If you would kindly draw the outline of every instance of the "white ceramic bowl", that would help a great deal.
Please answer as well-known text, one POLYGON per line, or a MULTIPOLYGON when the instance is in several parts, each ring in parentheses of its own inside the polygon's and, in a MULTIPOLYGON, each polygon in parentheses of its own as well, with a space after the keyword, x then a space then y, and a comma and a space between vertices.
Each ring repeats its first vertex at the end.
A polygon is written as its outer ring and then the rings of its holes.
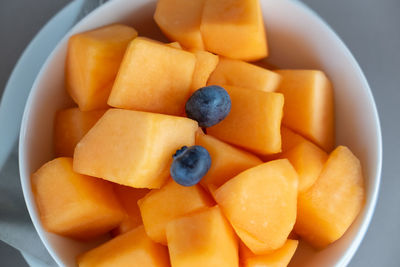
MULTIPOLYGON (((337 143, 349 146, 362 163, 366 186, 366 203, 356 221, 341 239, 320 252, 315 252, 302 243, 290 266, 345 266, 353 256, 365 234, 373 213, 379 188, 382 156, 381 134, 378 116, 371 91, 361 70, 354 58, 338 36, 314 13, 300 2, 288 0, 263 0, 262 7, 267 29, 270 51, 269 62, 283 68, 323 69, 332 81, 335 91, 336 125, 337 143)), ((115 22, 121 22, 134 26, 142 35, 160 39, 161 35, 152 18, 156 2, 150 0, 115 0, 107 3, 90 14, 73 28, 60 42, 44 64, 34 84, 25 108, 20 135, 19 159, 21 180, 25 200, 34 225, 47 249, 60 266, 75 266, 75 256, 95 245, 100 241, 85 244, 46 232, 41 224, 31 189, 30 174, 35 171, 44 163, 53 158, 52 149, 53 119, 57 110, 70 105, 71 101, 64 90, 64 66, 68 37, 73 34, 115 22)))

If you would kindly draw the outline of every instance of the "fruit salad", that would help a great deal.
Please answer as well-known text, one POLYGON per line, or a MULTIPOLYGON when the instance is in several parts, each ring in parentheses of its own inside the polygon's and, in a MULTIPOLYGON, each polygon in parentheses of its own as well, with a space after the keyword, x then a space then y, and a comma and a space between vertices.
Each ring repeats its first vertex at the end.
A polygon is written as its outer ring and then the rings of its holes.
POLYGON ((306 242, 317 250, 323 249, 340 238, 351 225, 363 207, 365 192, 360 162, 348 146, 335 146, 334 89, 327 74, 322 70, 264 68, 253 63, 269 56, 266 33, 259 0, 158 0, 153 19, 171 43, 165 43, 142 36, 132 25, 113 24, 73 35, 69 39, 65 73, 65 88, 76 105, 56 112, 54 124, 54 158, 31 175, 32 188, 43 227, 50 232, 83 242, 105 235, 111 236, 108 241, 77 256, 76 261, 79 267, 114 266, 167 267, 225 267, 288 266, 300 242, 306 242))

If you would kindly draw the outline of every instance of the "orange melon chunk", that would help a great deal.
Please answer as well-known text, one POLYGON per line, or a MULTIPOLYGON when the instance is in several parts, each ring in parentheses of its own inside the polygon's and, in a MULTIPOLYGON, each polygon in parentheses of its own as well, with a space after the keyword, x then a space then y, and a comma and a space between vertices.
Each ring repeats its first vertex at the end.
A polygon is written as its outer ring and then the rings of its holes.
POLYGON ((190 146, 194 144, 196 131, 198 127, 196 122, 187 118, 145 112, 117 109, 110 109, 103 116, 76 146, 74 156, 74 168, 76 172, 101 178, 124 185, 140 188, 160 188, 169 176, 169 168, 172 161, 172 155, 180 148, 185 145, 190 146))
POLYGON ((217 65, 219 60, 218 56, 206 51, 196 50, 191 50, 191 52, 193 52, 196 57, 196 62, 195 69, 193 74, 193 78, 192 82, 191 87, 192 92, 196 90, 205 86, 206 86, 208 80, 211 74, 215 69, 217 65))
POLYGON ((127 266, 170 267, 167 248, 152 241, 146 234, 142 225, 105 243, 81 255, 77 259, 78 267, 92 267, 127 266))
POLYGON ((217 207, 205 209, 189 215, 184 216, 169 223, 167 227, 167 233, 168 245, 171 262, 171 266, 176 267, 184 267, 188 266, 195 267, 238 267, 239 262, 238 255, 238 241, 231 227, 221 213, 219 208, 217 207))
POLYGON ((200 29, 206 50, 229 58, 238 59, 249 61, 257 60, 266 57, 268 54, 266 35, 259 0, 224 0, 220 1, 210 0, 205 0, 200 29))
POLYGON ((93 126, 103 114, 104 114, 105 110, 97 110, 84 112, 79 110, 79 108, 71 108, 67 109, 59 110, 56 115, 54 127, 54 147, 56 156, 72 157, 74 152, 75 147, 81 139, 93 126))
POLYGON ((136 37, 138 33, 135 29, 121 24, 114 24, 90 31, 74 35, 69 39, 66 63, 66 87, 68 92, 82 111, 106 108, 112 84, 116 76, 125 51, 130 41, 136 37))
POLYGON ((317 179, 328 157, 327 153, 315 145, 310 142, 306 141, 281 154, 280 158, 287 158, 291 163, 297 172, 299 179, 299 183, 298 188, 299 192, 303 192, 312 186, 317 179))
POLYGON ((115 194, 121 205, 126 213, 124 218, 120 225, 115 229, 111 232, 114 236, 122 234, 127 232, 143 224, 139 208, 137 201, 145 196, 149 191, 148 189, 139 189, 121 185, 117 184, 113 184, 115 194))
POLYGON ((341 237, 350 226, 357 216, 361 209, 364 202, 364 188, 362 172, 360 162, 347 147, 339 146, 330 154, 318 179, 310 189, 303 193, 299 194, 298 205, 298 215, 295 227, 295 231, 305 240, 317 248, 323 248, 341 237))
POLYGON ((146 232, 151 239, 158 243, 167 244, 166 229, 167 224, 172 220, 188 213, 205 207, 211 206, 212 202, 208 195, 203 190, 200 185, 197 185, 189 187, 185 187, 178 184, 171 180, 159 190, 153 190, 143 198, 138 201, 138 203, 146 232))
POLYGON ((265 92, 258 90, 250 90, 246 88, 241 88, 230 86, 224 86, 231 98, 232 106, 230 113, 225 119, 216 125, 207 129, 207 133, 229 143, 240 146, 247 149, 260 154, 271 154, 281 152, 281 142, 280 129, 282 114, 284 98, 282 94, 269 92, 265 92))
POLYGON ((183 114, 186 101, 189 97, 191 85, 196 59, 192 53, 144 38, 139 37, 132 41, 126 52, 108 100, 108 104, 113 107, 153 112, 175 115, 179 115, 183 114))
POLYGON ((227 182, 215 192, 215 199, 228 219, 231 223, 239 237, 254 254, 263 254, 279 248, 283 246, 294 225, 296 217, 297 195, 298 178, 296 172, 287 159, 273 161, 256 166, 241 173, 227 182))
POLYGON ((40 169, 33 173, 31 178, 33 191, 40 215, 41 221, 45 229, 54 233, 82 240, 86 240, 103 234, 115 227, 120 223, 123 217, 123 212, 114 194, 111 184, 105 181, 76 173, 72 169, 72 158, 61 157, 53 160, 43 165, 40 169))
POLYGON ((251 252, 243 243, 240 243, 239 249, 240 253, 240 260, 242 264, 241 267, 285 267, 288 265, 296 250, 298 245, 298 240, 292 240, 288 239, 282 247, 270 253, 262 255, 256 255, 251 252))
POLYGON ((230 59, 221 57, 217 66, 215 70, 211 75, 208 84, 213 85, 228 85, 242 87, 252 89, 260 90, 268 92, 272 92, 276 90, 281 80, 280 75, 274 72, 258 66, 239 60, 230 59))
POLYGON ((168 43, 167 45, 174 48, 178 49, 182 49, 181 44, 180 46, 179 42, 170 42, 172 43, 168 43))
POLYGON ((254 155, 248 152, 241 150, 219 140, 209 135, 204 135, 198 134, 196 138, 195 144, 206 148, 211 157, 211 166, 206 175, 202 178, 201 183, 206 189, 209 189, 209 185, 214 185, 218 188, 227 181, 241 172, 262 163, 262 161, 254 155))
POLYGON ((157 4, 154 16, 155 21, 162 31, 170 40, 177 41, 185 47, 188 48, 205 49, 200 31, 200 26, 204 0, 159 0, 157 4))
POLYGON ((333 90, 330 82, 326 76, 322 71, 310 70, 277 70, 276 72, 282 76, 282 81, 277 91, 284 94, 285 98, 283 124, 288 127, 304 136, 328 152, 332 150, 335 142, 334 137, 334 107, 333 90))

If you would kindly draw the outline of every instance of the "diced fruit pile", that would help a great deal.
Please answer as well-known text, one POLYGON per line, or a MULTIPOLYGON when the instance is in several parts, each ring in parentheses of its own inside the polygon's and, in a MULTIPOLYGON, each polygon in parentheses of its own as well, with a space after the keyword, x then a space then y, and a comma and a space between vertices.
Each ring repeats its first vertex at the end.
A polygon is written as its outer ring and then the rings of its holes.
POLYGON ((79 266, 164 266, 183 267, 286 266, 296 251, 299 237, 318 249, 324 248, 341 237, 351 225, 362 208, 364 200, 364 188, 360 162, 345 145, 334 148, 334 108, 333 89, 327 76, 321 70, 270 70, 245 62, 265 58, 268 54, 263 18, 258 0, 159 0, 154 16, 155 21, 172 43, 167 44, 141 36, 131 27, 117 23, 70 37, 66 62, 66 89, 78 106, 58 111, 56 115, 54 134, 55 159, 45 164, 32 175, 32 186, 43 225, 48 231, 79 240, 88 240, 107 233, 113 236, 111 240, 79 256, 77 262, 79 266))

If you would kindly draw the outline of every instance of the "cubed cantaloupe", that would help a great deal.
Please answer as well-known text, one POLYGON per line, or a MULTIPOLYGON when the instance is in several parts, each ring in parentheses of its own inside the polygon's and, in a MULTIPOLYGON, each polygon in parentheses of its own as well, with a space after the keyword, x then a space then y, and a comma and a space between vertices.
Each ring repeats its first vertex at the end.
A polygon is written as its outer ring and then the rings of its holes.
POLYGON ((76 172, 101 178, 124 185, 140 188, 160 188, 169 176, 169 170, 173 154, 183 146, 192 146, 195 141, 195 133, 198 128, 197 122, 187 118, 153 113, 119 109, 109 109, 95 125, 76 146, 74 156, 74 168, 76 172))
POLYGON ((170 40, 177 41, 185 47, 188 48, 195 48, 204 50, 204 46, 202 36, 200 32, 200 26, 203 8, 205 0, 159 0, 157 4, 154 16, 155 21, 162 31, 170 40))
POLYGON ((72 157, 74 152, 75 147, 82 138, 93 126, 104 113, 107 110, 82 111, 78 108, 69 108, 67 109, 59 110, 56 115, 54 126, 54 148, 56 156, 59 157, 63 156, 66 157, 72 157))
POLYGON ((178 49, 182 49, 181 44, 180 46, 179 42, 170 42, 172 43, 168 43, 167 45, 174 48, 178 49))
POLYGON ((221 57, 217 66, 214 71, 211 75, 208 81, 208 85, 228 85, 241 87, 265 91, 272 92, 276 90, 280 82, 280 75, 274 72, 258 66, 239 60, 230 59, 221 57))
POLYGON ((206 50, 229 58, 251 61, 257 60, 268 56, 268 50, 265 29, 259 0, 205 0, 200 29, 206 50))
POLYGON ((340 238, 350 226, 357 216, 363 206, 364 200, 364 188, 362 171, 360 162, 348 148, 343 146, 338 146, 330 155, 324 166, 320 175, 312 187, 303 193, 299 193, 298 204, 298 215, 295 227, 295 231, 305 240, 317 248, 323 248, 340 238))
POLYGON ((280 131, 283 107, 284 105, 284 98, 282 94, 271 92, 266 92, 259 90, 254 90, 230 86, 224 86, 230 96, 232 105, 231 110, 227 117, 219 123, 207 129, 207 133, 229 143, 240 146, 254 152, 261 154, 271 154, 281 152, 281 138, 280 131))
POLYGON ((148 189, 142 189, 125 186, 117 184, 113 184, 115 194, 125 212, 125 216, 121 223, 117 228, 113 229, 112 233, 114 236, 122 234, 127 232, 143 224, 139 208, 137 201, 145 196, 150 190, 148 189))
POLYGON ((294 225, 296 218, 297 196, 298 178, 295 170, 287 159, 282 159, 265 163, 244 171, 221 186, 215 193, 215 198, 222 211, 231 223, 242 242, 255 254, 264 254, 283 246, 294 225))
POLYGON ((195 144, 206 148, 210 155, 211 159, 211 166, 207 173, 200 181, 203 186, 209 191, 209 185, 214 185, 218 188, 227 181, 241 172, 262 163, 260 159, 254 155, 246 151, 241 150, 215 138, 209 135, 201 134, 197 134, 195 144))
POLYGON ((253 253, 241 242, 239 246, 241 267, 286 267, 289 263, 295 252, 299 243, 298 240, 292 240, 288 239, 282 247, 270 253, 262 255, 256 255, 253 253))
POLYGON ((167 227, 167 235, 169 254, 170 254, 171 266, 176 267, 235 267, 239 267, 238 248, 238 241, 231 227, 222 214, 218 206, 206 209, 176 219, 170 222, 167 227))
POLYGON ((332 86, 329 80, 322 71, 312 70, 277 70, 276 72, 281 75, 282 80, 277 91, 285 95, 284 116, 281 123, 299 133, 315 143, 329 153, 332 150, 335 143, 334 132, 334 99, 332 86))
POLYGON ((196 58, 196 62, 195 69, 193 74, 193 78, 191 86, 191 90, 192 92, 196 90, 205 86, 206 86, 208 80, 211 74, 215 69, 218 63, 219 59, 219 57, 209 52, 200 50, 193 49, 189 50, 194 54, 196 58))
POLYGON ((323 150, 309 141, 304 141, 293 148, 283 153, 279 158, 287 158, 296 170, 298 174, 299 181, 298 188, 299 192, 303 192, 312 186, 319 176, 324 165, 329 155, 323 150))
POLYGON ((191 84, 196 61, 195 56, 190 52, 175 48, 140 37, 132 41, 126 52, 108 100, 108 104, 113 107, 161 113, 173 115, 183 115, 185 104, 190 95, 191 84))
POLYGON ((191 212, 212 205, 212 200, 202 188, 198 185, 188 187, 182 186, 171 180, 161 188, 156 190, 153 190, 144 197, 138 201, 138 203, 146 232, 151 239, 158 243, 167 244, 166 231, 166 227, 169 221, 191 212))
POLYGON ((72 168, 72 158, 61 157, 46 163, 32 175, 31 179, 33 191, 42 223, 45 229, 54 233, 78 239, 85 240, 104 234, 119 224, 123 218, 124 214, 113 192, 112 184, 106 181, 74 172, 72 168))
POLYGON ((78 267, 109 267, 113 266, 118 267, 128 266, 153 267, 170 267, 168 252, 168 249, 164 246, 156 243, 149 238, 146 234, 143 226, 140 226, 122 235, 118 236, 107 242, 81 255, 77 259, 78 267))
POLYGON ((66 69, 66 86, 67 90, 80 109, 85 111, 106 108, 109 95, 111 90, 112 84, 116 76, 125 51, 130 41, 138 35, 137 31, 131 27, 119 24, 115 24, 71 36, 68 43, 68 48, 65 71, 66 69))
POLYGON ((289 150, 299 144, 303 142, 309 141, 302 136, 294 132, 288 128, 282 125, 281 126, 281 152, 273 154, 267 155, 259 155, 261 159, 265 162, 277 159, 279 159, 282 154, 283 153, 289 150))

